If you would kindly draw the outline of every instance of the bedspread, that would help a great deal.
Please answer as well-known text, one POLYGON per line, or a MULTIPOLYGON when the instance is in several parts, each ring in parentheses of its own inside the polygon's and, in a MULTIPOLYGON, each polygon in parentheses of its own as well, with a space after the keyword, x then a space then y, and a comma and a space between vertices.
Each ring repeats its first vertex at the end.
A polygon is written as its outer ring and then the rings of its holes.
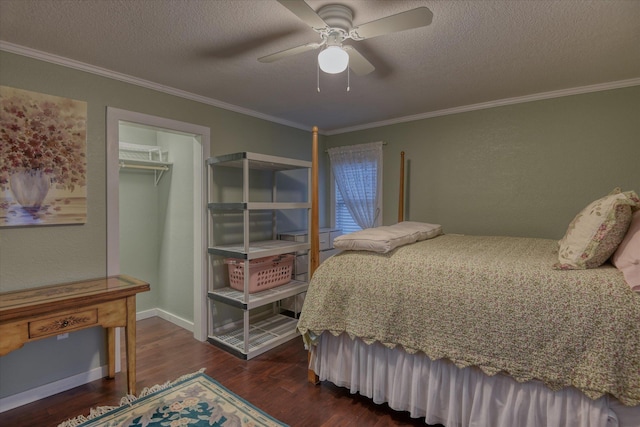
POLYGON ((551 269, 557 258, 557 241, 545 239, 483 236, 445 235, 398 248, 386 254, 357 251, 346 251, 329 259, 318 267, 310 284, 298 325, 308 344, 313 344, 313 337, 327 330, 335 335, 345 332, 369 343, 377 341, 391 348, 400 346, 410 353, 423 352, 433 360, 447 358, 460 367, 477 366, 490 376, 503 371, 521 382, 537 378, 554 390, 569 386, 575 386, 593 399, 609 393, 626 405, 640 405, 640 295, 631 291, 620 272, 608 264, 597 269, 564 271, 551 269))

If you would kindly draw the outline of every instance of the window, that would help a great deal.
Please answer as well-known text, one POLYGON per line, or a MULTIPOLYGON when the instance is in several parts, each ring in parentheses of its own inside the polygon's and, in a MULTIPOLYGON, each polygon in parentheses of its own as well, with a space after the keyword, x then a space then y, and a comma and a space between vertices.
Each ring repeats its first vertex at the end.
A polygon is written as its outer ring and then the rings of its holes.
POLYGON ((382 175, 382 142, 365 144, 334 148, 329 150, 332 174, 334 179, 333 188, 333 211, 336 228, 340 228, 344 234, 380 225, 382 221, 382 195, 381 191, 382 175))
POLYGON ((345 234, 357 231, 362 230, 362 229, 356 222, 351 215, 339 190, 337 184, 334 179, 335 208, 335 226, 339 229, 345 234))

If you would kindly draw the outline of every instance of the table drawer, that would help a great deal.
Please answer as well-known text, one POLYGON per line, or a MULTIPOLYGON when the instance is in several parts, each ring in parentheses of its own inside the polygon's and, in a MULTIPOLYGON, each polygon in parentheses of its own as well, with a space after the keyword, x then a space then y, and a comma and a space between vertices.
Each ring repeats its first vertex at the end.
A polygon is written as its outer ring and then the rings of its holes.
POLYGON ((98 309, 90 309, 88 310, 56 316, 44 319, 40 319, 30 322, 28 327, 30 339, 60 334, 98 324, 98 309))

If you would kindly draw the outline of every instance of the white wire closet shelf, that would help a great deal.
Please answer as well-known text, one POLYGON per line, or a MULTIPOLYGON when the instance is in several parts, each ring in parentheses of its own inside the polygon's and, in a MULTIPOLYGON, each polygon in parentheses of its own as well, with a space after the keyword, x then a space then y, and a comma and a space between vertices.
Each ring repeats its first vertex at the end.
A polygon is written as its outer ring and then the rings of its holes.
POLYGON ((154 172, 154 179, 156 186, 164 173, 169 170, 172 163, 168 161, 168 151, 159 146, 119 142, 119 165, 121 169, 132 169, 149 170, 154 172))

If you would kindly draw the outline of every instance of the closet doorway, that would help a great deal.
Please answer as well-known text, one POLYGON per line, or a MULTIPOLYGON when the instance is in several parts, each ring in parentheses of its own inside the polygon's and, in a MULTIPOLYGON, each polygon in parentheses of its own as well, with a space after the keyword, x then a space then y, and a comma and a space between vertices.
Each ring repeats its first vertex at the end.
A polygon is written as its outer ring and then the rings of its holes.
POLYGON ((205 159, 209 157, 210 145, 210 129, 203 126, 107 107, 107 275, 128 274, 151 283, 151 291, 137 296, 138 319, 154 316, 159 316, 193 332, 195 338, 203 342, 207 339, 206 292, 206 247, 204 232, 206 228, 205 159))

